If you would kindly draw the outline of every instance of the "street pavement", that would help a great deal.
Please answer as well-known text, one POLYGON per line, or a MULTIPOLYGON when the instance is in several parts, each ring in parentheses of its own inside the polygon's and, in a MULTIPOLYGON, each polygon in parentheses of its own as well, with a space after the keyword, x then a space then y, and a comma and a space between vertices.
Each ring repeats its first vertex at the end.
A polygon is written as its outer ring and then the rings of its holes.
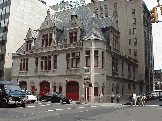
POLYGON ((146 106, 140 106, 142 107, 136 106, 123 105, 120 103, 93 103, 89 102, 86 104, 76 104, 76 101, 74 101, 70 104, 65 104, 46 102, 42 102, 38 101, 33 104, 32 103, 28 104, 27 104, 26 108, 19 107, 15 108, 0 108, 0 121, 93 121, 91 120, 100 121, 162 121, 162 105, 161 107, 162 101, 157 100, 153 100, 146 102, 146 106))

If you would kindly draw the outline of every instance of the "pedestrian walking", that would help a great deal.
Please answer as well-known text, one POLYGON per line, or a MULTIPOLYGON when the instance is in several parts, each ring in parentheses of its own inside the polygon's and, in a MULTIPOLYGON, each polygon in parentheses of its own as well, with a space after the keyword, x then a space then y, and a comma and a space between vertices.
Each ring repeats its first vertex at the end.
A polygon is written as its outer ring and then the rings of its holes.
POLYGON ((144 93, 142 98, 143 106, 145 106, 146 95, 144 93))
POLYGON ((143 105, 142 100, 142 94, 140 94, 139 101, 139 106, 142 106, 143 105))
POLYGON ((133 102, 136 107, 137 95, 134 93, 133 93, 132 98, 132 104, 133 102))
POLYGON ((110 99, 111 97, 111 103, 113 103, 114 97, 115 96, 113 92, 112 93, 110 99))
POLYGON ((103 95, 101 91, 99 97, 99 102, 102 102, 103 95))
POLYGON ((120 94, 118 93, 116 94, 117 102, 118 104, 119 102, 120 94))

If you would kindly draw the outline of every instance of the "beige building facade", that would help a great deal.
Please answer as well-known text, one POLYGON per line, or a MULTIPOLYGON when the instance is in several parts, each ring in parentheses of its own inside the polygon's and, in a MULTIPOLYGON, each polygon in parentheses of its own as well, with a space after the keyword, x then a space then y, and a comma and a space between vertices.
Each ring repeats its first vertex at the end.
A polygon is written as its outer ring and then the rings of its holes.
POLYGON ((40 28, 36 31, 29 29, 25 39, 25 43, 18 49, 16 53, 13 53, 12 60, 13 58, 12 78, 11 82, 19 83, 21 87, 34 92, 34 91, 41 95, 51 92, 59 92, 66 96, 71 98, 74 100, 86 99, 87 94, 87 100, 91 102, 98 101, 100 92, 104 93, 104 101, 110 101, 110 95, 113 91, 116 94, 118 91, 122 96, 122 98, 126 98, 134 92, 138 94, 139 92, 140 85, 138 81, 138 61, 134 59, 123 54, 120 49, 120 33, 114 17, 109 17, 105 19, 100 19, 96 18, 90 9, 86 6, 80 6, 80 7, 64 11, 58 12, 53 15, 48 11, 45 19, 40 28), (88 85, 91 83, 92 87, 88 85))
POLYGON ((106 0, 104 1, 93 1, 87 5, 98 18, 104 18, 110 16, 114 16, 116 19, 116 23, 118 24, 120 33, 120 48, 123 52, 123 53, 132 58, 138 60, 138 75, 139 83, 140 81, 142 87, 140 91, 143 92, 153 91, 153 46, 152 29, 152 25, 150 21, 150 14, 148 9, 146 5, 143 1, 144 0, 106 0))

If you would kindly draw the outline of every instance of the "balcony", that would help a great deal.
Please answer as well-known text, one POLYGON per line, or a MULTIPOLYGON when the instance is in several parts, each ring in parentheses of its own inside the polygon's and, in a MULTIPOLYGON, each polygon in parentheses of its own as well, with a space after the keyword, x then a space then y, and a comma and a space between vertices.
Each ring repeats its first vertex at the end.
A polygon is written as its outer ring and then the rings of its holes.
POLYGON ((39 48, 35 51, 39 53, 40 52, 52 51, 57 50, 64 50, 78 47, 83 47, 83 42, 75 42, 77 43, 73 43, 62 45, 53 46, 45 47, 44 47, 39 48))
POLYGON ((66 69, 66 74, 79 74, 80 73, 80 69, 78 68, 73 68, 71 69, 66 69))

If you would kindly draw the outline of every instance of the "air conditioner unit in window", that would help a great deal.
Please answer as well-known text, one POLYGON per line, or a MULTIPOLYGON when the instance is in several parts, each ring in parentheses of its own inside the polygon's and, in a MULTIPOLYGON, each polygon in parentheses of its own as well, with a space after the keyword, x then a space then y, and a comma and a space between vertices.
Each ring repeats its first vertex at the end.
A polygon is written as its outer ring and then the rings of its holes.
POLYGON ((75 53, 75 56, 78 57, 80 56, 80 53, 75 53))

